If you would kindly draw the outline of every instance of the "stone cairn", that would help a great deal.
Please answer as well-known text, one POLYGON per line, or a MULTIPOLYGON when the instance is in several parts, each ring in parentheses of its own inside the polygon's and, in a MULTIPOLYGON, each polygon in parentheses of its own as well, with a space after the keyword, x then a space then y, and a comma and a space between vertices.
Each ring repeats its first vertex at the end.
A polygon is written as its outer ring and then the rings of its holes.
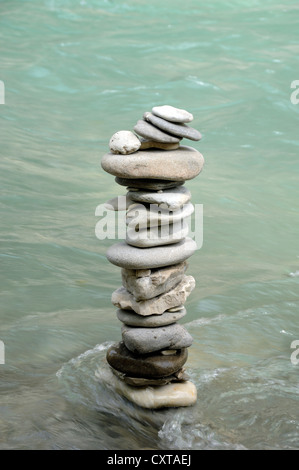
POLYGON ((186 124, 193 120, 193 115, 184 110, 165 105, 153 107, 152 112, 146 112, 134 127, 134 131, 119 131, 112 136, 109 143, 110 153, 105 154, 101 162, 103 170, 115 176, 115 180, 119 185, 127 187, 127 194, 108 201, 105 206, 112 210, 126 210, 126 240, 112 245, 107 251, 108 261, 121 268, 122 286, 112 294, 112 303, 118 308, 117 317, 122 323, 122 341, 109 348, 106 357, 108 364, 106 382, 122 395, 137 405, 147 408, 180 407, 194 404, 197 399, 196 387, 189 379, 184 368, 192 338, 188 332, 178 321, 187 314, 184 303, 195 286, 194 278, 186 274, 187 260, 196 250, 196 242, 187 236, 189 227, 185 220, 194 212, 194 207, 190 202, 191 195, 184 182, 197 176, 202 169, 204 162, 203 156, 195 148, 179 145, 183 137, 195 141, 201 140, 201 133, 186 124))

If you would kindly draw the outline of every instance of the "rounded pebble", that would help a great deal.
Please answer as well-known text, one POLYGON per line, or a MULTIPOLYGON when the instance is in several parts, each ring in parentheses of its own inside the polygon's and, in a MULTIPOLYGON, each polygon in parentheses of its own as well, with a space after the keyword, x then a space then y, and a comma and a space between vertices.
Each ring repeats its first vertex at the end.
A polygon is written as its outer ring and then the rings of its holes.
POLYGON ((187 236, 185 239, 178 243, 170 245, 161 246, 146 248, 143 249, 131 246, 124 242, 117 243, 108 248, 106 254, 108 261, 117 266, 129 269, 149 269, 172 265, 179 263, 189 258, 194 253, 197 248, 196 242, 187 236))
POLYGON ((135 153, 139 149, 141 145, 140 141, 136 135, 130 131, 122 130, 124 131, 119 131, 114 134, 111 138, 109 142, 109 148, 113 154, 121 154, 125 155, 135 153))

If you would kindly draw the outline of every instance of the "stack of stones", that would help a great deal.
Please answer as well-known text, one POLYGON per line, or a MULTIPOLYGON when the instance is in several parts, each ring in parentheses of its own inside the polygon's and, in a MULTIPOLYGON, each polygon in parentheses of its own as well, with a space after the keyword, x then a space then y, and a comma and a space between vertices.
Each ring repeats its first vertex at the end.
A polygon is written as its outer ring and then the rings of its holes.
POLYGON ((155 107, 138 121, 134 128, 135 133, 128 131, 117 131, 110 140, 110 152, 102 157, 102 169, 115 176, 116 183, 127 187, 127 195, 109 200, 105 207, 114 210, 126 210, 126 240, 112 245, 107 252, 108 261, 121 268, 122 286, 112 294, 112 303, 118 308, 117 317, 122 323, 122 341, 109 348, 106 358, 110 368, 106 380, 120 393, 136 404, 148 408, 188 406, 194 404, 197 398, 196 387, 189 379, 184 368, 193 339, 188 332, 178 321, 186 315, 184 303, 195 286, 194 278, 186 274, 187 260, 196 250, 196 242, 188 237, 188 225, 186 221, 195 209, 190 201, 191 195, 184 182, 197 176, 202 169, 204 162, 203 156, 195 148, 180 145, 182 138, 198 141, 201 137, 199 132, 187 124, 194 118, 189 112, 166 105, 155 107))

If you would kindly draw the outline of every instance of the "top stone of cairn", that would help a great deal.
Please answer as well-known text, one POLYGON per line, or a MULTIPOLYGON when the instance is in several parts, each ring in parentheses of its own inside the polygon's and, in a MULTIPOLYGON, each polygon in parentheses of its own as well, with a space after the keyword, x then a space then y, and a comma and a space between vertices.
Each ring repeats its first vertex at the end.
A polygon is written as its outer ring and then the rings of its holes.
POLYGON ((176 108, 172 106, 168 105, 164 105, 162 106, 157 106, 152 108, 152 113, 157 116, 161 118, 171 122, 182 123, 187 123, 192 121, 193 119, 193 115, 187 111, 182 109, 176 108))

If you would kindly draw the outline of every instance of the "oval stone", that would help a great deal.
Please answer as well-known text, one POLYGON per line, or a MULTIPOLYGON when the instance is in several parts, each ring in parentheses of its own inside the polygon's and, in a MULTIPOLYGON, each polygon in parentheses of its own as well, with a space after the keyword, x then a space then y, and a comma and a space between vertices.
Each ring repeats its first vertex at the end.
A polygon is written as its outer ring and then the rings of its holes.
POLYGON ((157 387, 168 384, 168 383, 188 381, 189 377, 183 368, 178 371, 174 374, 166 377, 159 378, 151 378, 131 377, 116 370, 117 369, 110 368, 115 376, 126 383, 126 384, 131 385, 134 387, 143 387, 152 386, 157 387))
POLYGON ((191 194, 189 190, 184 186, 180 186, 180 187, 163 190, 161 192, 149 191, 128 191, 127 196, 132 200, 138 202, 142 202, 152 204, 163 205, 163 207, 167 207, 174 210, 178 209, 188 202, 189 202, 191 198, 191 194))
MULTIPOLYGON (((156 204, 152 204, 148 207, 141 203, 132 204, 129 208, 126 214, 126 224, 132 232, 135 228, 144 229, 147 227, 153 228, 157 226, 164 225, 170 226, 170 224, 175 224, 174 231, 176 231, 180 228, 183 229, 183 222, 181 227, 179 227, 180 223, 184 219, 190 218, 194 211, 194 206, 192 203, 188 202, 180 208, 176 210, 160 207, 156 204)), ((169 235, 171 232, 169 229, 169 235)))
POLYGON ((140 119, 134 127, 135 132, 139 135, 145 138, 150 140, 154 140, 158 142, 167 143, 177 143, 182 139, 178 137, 170 135, 166 132, 164 132, 148 122, 140 119))
POLYGON ((175 143, 171 143, 159 142, 152 140, 145 139, 141 137, 140 138, 141 143, 140 150, 150 149, 148 148, 154 148, 166 150, 173 150, 177 149, 180 145, 180 143, 179 142, 175 143))
POLYGON ((155 126, 164 131, 174 135, 181 138, 186 138, 195 141, 199 141, 202 137, 200 132, 195 129, 184 124, 179 124, 170 122, 160 118, 151 113, 147 112, 143 116, 146 121, 148 121, 155 126))
POLYGON ((130 376, 137 377, 155 377, 159 378, 171 375, 178 371, 186 362, 188 357, 188 353, 187 349, 178 350, 176 355, 167 356, 157 353, 143 355, 135 354, 127 349, 123 342, 121 342, 110 347, 107 352, 106 357, 108 364, 115 369, 130 376))
POLYGON ((186 310, 183 306, 183 308, 175 312, 167 311, 160 315, 152 315, 144 317, 132 311, 118 309, 116 313, 119 320, 123 323, 130 326, 143 327, 148 328, 152 327, 156 327, 168 325, 174 323, 186 315, 186 310))
POLYGON ((176 350, 190 347, 193 341, 191 336, 184 326, 177 323, 175 323, 170 325, 152 328, 140 328, 123 325, 121 330, 122 334, 122 338, 125 345, 130 351, 136 354, 145 354, 165 349, 171 349, 176 350))
POLYGON ((161 106, 156 106, 152 108, 152 113, 155 115, 168 121, 180 123, 187 123, 192 121, 193 119, 193 115, 187 111, 182 109, 176 108, 172 106, 168 105, 165 105, 161 106))
POLYGON ((186 146, 182 146, 176 150, 167 151, 152 149, 136 152, 130 155, 116 155, 109 153, 104 155, 101 162, 102 168, 107 172, 117 177, 123 178, 142 179, 155 179, 177 181, 185 181, 195 178, 202 170, 204 163, 204 159, 201 153, 192 147, 186 146))
POLYGON ((126 178, 116 177, 115 180, 116 183, 122 186, 126 186, 129 190, 136 189, 140 189, 156 191, 161 190, 178 187, 184 184, 184 181, 179 182, 175 181, 155 179, 130 179, 126 178))
POLYGON ((134 228, 128 229, 126 233, 126 242, 131 245, 137 247, 143 248, 159 246, 172 244, 177 243, 182 240, 188 235, 189 231, 189 226, 185 221, 181 221, 181 222, 168 225, 164 225, 151 227, 147 229, 146 228, 138 231, 134 230, 134 228))
POLYGON ((111 138, 109 142, 109 147, 112 153, 117 154, 124 154, 124 155, 133 153, 137 151, 140 147, 141 143, 137 136, 130 131, 124 130, 123 131, 119 131, 114 134, 111 138))
POLYGON ((176 264, 186 260, 194 253, 197 248, 196 242, 192 239, 188 237, 178 243, 169 245, 146 248, 143 249, 131 246, 124 242, 117 243, 108 248, 106 254, 108 261, 117 266, 130 269, 148 269, 161 267, 176 264))

